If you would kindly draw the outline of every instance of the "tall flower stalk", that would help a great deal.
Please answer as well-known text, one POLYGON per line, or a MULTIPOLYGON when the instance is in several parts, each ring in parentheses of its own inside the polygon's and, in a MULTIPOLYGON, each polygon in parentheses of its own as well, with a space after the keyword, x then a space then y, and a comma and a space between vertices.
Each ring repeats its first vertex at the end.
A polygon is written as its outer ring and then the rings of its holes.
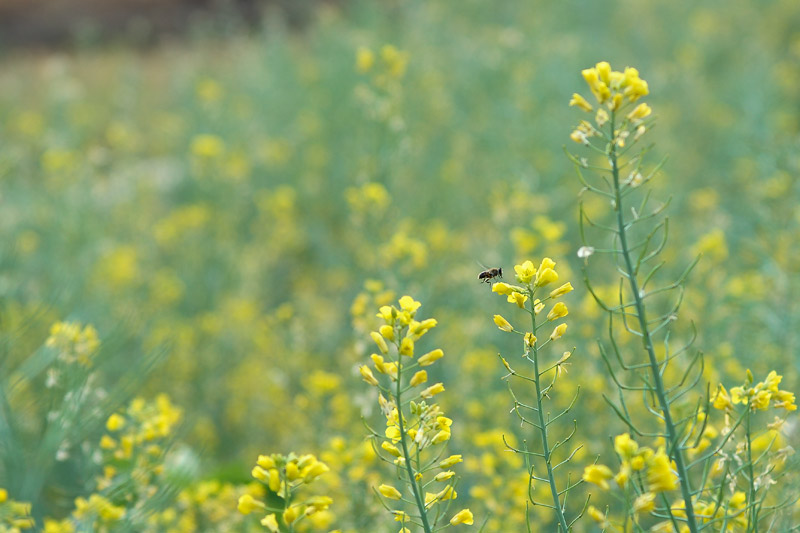
MULTIPOLYGON (((628 196, 653 177, 660 165, 645 177, 641 172, 645 150, 629 156, 629 151, 649 129, 652 110, 647 103, 636 103, 649 93, 648 85, 634 68, 626 68, 623 72, 613 71, 606 61, 581 72, 599 106, 593 123, 583 120, 570 138, 603 156, 603 161, 592 165, 588 159, 571 156, 586 190, 610 200, 614 210, 614 225, 604 226, 592 221, 581 208, 581 230, 585 240, 584 224, 590 224, 612 234, 612 245, 606 249, 597 249, 585 243, 578 254, 588 261, 592 254, 599 252, 612 255, 621 276, 618 303, 612 305, 602 300, 592 288, 586 275, 587 285, 599 304, 610 313, 610 321, 615 316, 620 317, 626 330, 641 340, 646 359, 644 363, 624 364, 610 330, 612 348, 623 368, 637 372, 642 383, 632 386, 621 383, 609 366, 615 381, 622 390, 642 392, 654 402, 650 410, 663 425, 663 431, 656 435, 665 439, 669 457, 674 461, 685 507, 684 520, 691 533, 699 531, 692 501, 694 495, 685 457, 686 443, 685 421, 676 422, 673 403, 692 388, 680 389, 683 383, 697 384, 690 374, 694 366, 694 360, 686 369, 677 387, 668 387, 664 381, 664 372, 672 357, 668 354, 661 361, 655 353, 653 334, 668 327, 674 320, 682 298, 682 285, 689 269, 674 283, 648 291, 647 284, 664 263, 658 263, 640 279, 641 269, 657 256, 666 242, 668 226, 665 218, 638 242, 630 242, 639 223, 658 218, 664 206, 646 212, 649 194, 645 196, 638 209, 627 204, 628 196), (676 289, 679 295, 668 312, 656 317, 648 312, 647 299, 676 289), (602 177, 602 184, 591 184, 582 177, 581 169, 591 169, 602 177), (630 172, 626 178, 620 177, 623 171, 630 172)), ((570 104, 592 113, 595 107, 579 94, 575 94, 570 104)), ((635 432, 642 433, 627 413, 624 404, 615 408, 627 425, 635 432)))
POLYGON ((561 301, 555 302, 547 314, 537 320, 549 303, 572 291, 570 282, 550 291, 544 288, 559 279, 555 269, 556 262, 544 257, 537 269, 531 260, 515 266, 516 279, 521 285, 515 285, 498 282, 493 285, 494 292, 507 297, 508 301, 530 314, 530 330, 517 331, 502 315, 495 315, 494 320, 499 329, 520 334, 523 339, 523 358, 532 365, 533 373, 529 376, 513 369, 506 359, 501 356, 501 361, 509 373, 506 377, 514 402, 513 410, 524 425, 532 426, 536 431, 541 445, 540 451, 514 448, 507 444, 512 451, 526 455, 526 464, 543 463, 547 478, 534 474, 535 466, 529 466, 531 485, 534 481, 547 483, 550 489, 551 503, 538 502, 530 495, 531 504, 544 506, 553 510, 559 531, 568 532, 583 513, 571 520, 567 518, 566 503, 569 492, 582 481, 571 483, 569 477, 560 483, 556 477, 556 471, 568 464, 580 447, 579 445, 560 462, 554 462, 554 453, 569 442, 574 435, 574 430, 553 443, 549 427, 568 413, 577 399, 577 393, 568 407, 551 417, 544 404, 544 400, 552 394, 558 379, 565 370, 572 352, 566 351, 549 365, 545 363, 541 352, 544 347, 560 339, 566 331, 567 325, 564 321, 555 326, 544 343, 539 340, 539 331, 568 315, 568 307, 561 301), (521 402, 511 385, 512 377, 534 386, 535 398, 534 406, 521 402))
POLYGON ((749 372, 744 386, 731 389, 730 396, 720 383, 713 403, 710 394, 697 394, 697 387, 704 375, 704 360, 699 350, 681 364, 677 358, 689 353, 695 336, 678 349, 670 344, 670 331, 682 302, 685 280, 697 261, 692 262, 674 281, 652 288, 665 262, 657 260, 667 241, 668 221, 663 215, 667 202, 652 209, 649 191, 640 195, 642 186, 651 180, 664 162, 645 172, 644 157, 650 147, 631 151, 652 126, 650 105, 638 101, 650 91, 636 69, 627 68, 622 72, 613 71, 607 62, 581 72, 596 100, 596 105, 576 93, 569 104, 595 116, 593 122, 582 120, 570 138, 588 148, 594 156, 584 158, 569 153, 586 193, 596 195, 613 205, 612 222, 596 220, 581 206, 580 228, 584 246, 577 253, 584 261, 584 277, 588 290, 609 317, 609 345, 600 344, 600 352, 618 393, 615 401, 605 395, 605 399, 635 437, 656 440, 657 450, 642 446, 627 432, 615 437, 615 450, 621 466, 616 474, 606 465, 594 464, 585 468, 583 479, 609 491, 611 478, 622 489, 623 519, 615 522, 610 515, 590 506, 589 515, 607 531, 646 531, 646 514, 659 521, 649 531, 693 533, 712 527, 717 531, 745 531, 749 533, 772 528, 790 501, 772 501, 768 494, 775 470, 780 468, 791 449, 777 447, 781 419, 767 425, 769 430, 755 439, 754 413, 773 405, 788 412, 796 409, 793 393, 777 389, 782 377, 773 371, 764 382, 755 385, 749 372), (589 281, 588 265, 595 262, 594 254, 611 257, 620 276, 616 288, 601 291, 589 281), (610 244, 599 248, 587 239, 588 226, 610 236, 610 244), (620 326, 642 345, 622 346, 618 338, 620 326), (721 431, 711 418, 710 406, 726 412, 721 431), (643 406, 632 406, 627 399, 632 393, 641 397, 643 406), (642 417, 642 407, 655 418, 656 429, 642 417), (681 499, 670 501, 669 492, 680 490, 681 499), (582 173, 588 169, 598 177, 589 181, 582 173), (736 443, 737 429, 742 426, 741 440, 736 443), (664 350, 656 350, 657 336, 664 350), (630 197, 639 194, 638 206, 630 197), (638 352, 641 358, 631 360, 631 355, 638 352), (613 303, 607 293, 616 293, 613 303))
POLYGON ((450 468, 462 461, 461 455, 452 455, 443 459, 445 444, 450 439, 452 422, 432 398, 446 390, 441 382, 422 388, 428 381, 427 368, 444 356, 442 349, 435 349, 415 358, 416 342, 438 323, 435 319, 415 320, 416 314, 421 304, 408 295, 399 299, 399 306, 382 306, 377 316, 385 323, 370 334, 380 352, 370 356, 377 376, 368 365, 361 366, 360 372, 364 381, 378 389, 378 402, 386 419, 386 429, 383 435, 373 431, 376 452, 383 461, 394 466, 396 478, 405 485, 404 491, 391 484, 382 484, 376 489, 385 507, 402 526, 401 532, 409 533, 408 525, 417 525, 426 533, 432 533, 450 525, 473 525, 473 515, 469 509, 464 509, 453 515, 445 522, 451 502, 457 498, 455 472, 450 468), (395 505, 393 501, 400 501, 415 510, 407 512, 402 506, 395 505))

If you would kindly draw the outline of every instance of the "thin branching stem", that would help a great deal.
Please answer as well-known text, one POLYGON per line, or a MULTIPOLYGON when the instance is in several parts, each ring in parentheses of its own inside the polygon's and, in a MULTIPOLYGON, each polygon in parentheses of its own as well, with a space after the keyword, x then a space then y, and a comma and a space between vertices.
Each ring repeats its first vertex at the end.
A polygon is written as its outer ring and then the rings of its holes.
MULTIPOLYGON (((543 412, 542 401, 542 394, 540 381, 538 349, 537 343, 533 343, 532 349, 533 353, 534 372, 537 406, 544 460, 546 464, 548 475, 548 480, 553 500, 553 508, 556 514, 560 529, 563 533, 567 533, 569 529, 562 506, 560 505, 559 492, 556 483, 552 463, 551 452, 548 442, 546 420, 543 412)), ((534 297, 529 298, 531 307, 532 331, 536 331, 536 314, 534 310, 534 297)))
MULTIPOLYGON (((617 149, 616 144, 611 141, 609 149, 609 157, 612 168, 612 173, 619 242, 627 273, 627 276, 635 302, 643 344, 648 355, 653 386, 662 414, 676 467, 680 481, 681 491, 686 505, 686 521, 691 533, 695 533, 699 531, 694 513, 689 475, 686 466, 682 450, 678 445, 680 436, 674 424, 661 373, 647 322, 645 305, 642 298, 628 244, 626 228, 623 216, 622 198, 620 184, 617 149)), ((612 111, 610 119, 611 133, 615 131, 616 112, 612 111)))
POLYGON ((397 379, 396 400, 398 408, 398 427, 400 434, 400 438, 403 455, 407 473, 417 507, 420 513, 420 517, 422 524, 425 533, 432 533, 432 529, 428 522, 427 511, 416 479, 411 466, 411 457, 406 440, 406 432, 404 427, 403 416, 401 409, 401 390, 402 362, 398 359, 397 368, 397 379))

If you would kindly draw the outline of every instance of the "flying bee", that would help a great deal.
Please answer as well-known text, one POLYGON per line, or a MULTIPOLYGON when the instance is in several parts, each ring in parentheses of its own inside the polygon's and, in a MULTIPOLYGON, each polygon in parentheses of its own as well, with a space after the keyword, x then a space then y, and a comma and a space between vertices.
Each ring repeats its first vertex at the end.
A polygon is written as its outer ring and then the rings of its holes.
POLYGON ((498 267, 494 268, 487 269, 483 271, 479 274, 478 279, 482 282, 491 284, 494 279, 498 278, 502 278, 502 267, 498 267))

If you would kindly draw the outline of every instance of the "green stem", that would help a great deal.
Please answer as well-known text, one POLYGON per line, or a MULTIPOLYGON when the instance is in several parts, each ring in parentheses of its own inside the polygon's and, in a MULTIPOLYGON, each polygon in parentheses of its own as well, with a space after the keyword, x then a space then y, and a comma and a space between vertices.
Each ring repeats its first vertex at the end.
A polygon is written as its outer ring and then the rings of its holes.
POLYGON ((751 409, 750 400, 749 398, 746 406, 745 423, 747 454, 747 459, 749 474, 749 491, 748 502, 751 510, 747 514, 748 521, 746 531, 756 531, 757 523, 757 508, 755 505, 756 493, 752 452, 751 417, 751 409))
POLYGON ((401 406, 401 397, 402 355, 398 355, 397 370, 397 379, 396 402, 398 413, 398 427, 400 434, 400 439, 407 473, 412 490, 420 515, 423 527, 425 533, 433 533, 428 521, 426 509, 416 480, 411 465, 411 458, 406 441, 406 432, 403 425, 403 420, 401 406))
MULTIPOLYGON (((290 489, 290 482, 284 468, 284 512, 291 507, 292 495, 290 489)), ((294 522, 287 524, 287 533, 294 533, 294 522)))
POLYGON ((692 496, 688 471, 679 442, 679 436, 673 421, 663 382, 648 325, 645 306, 641 296, 628 245, 626 231, 623 216, 622 197, 620 187, 618 160, 616 145, 613 141, 615 128, 616 111, 612 111, 610 121, 612 139, 609 156, 612 167, 613 182, 619 239, 627 275, 633 295, 644 346, 648 354, 650 371, 653 380, 653 384, 664 420, 670 444, 671 455, 676 464, 683 498, 685 503, 686 519, 691 533, 695 533, 699 531, 693 509, 692 496))
MULTIPOLYGON (((537 343, 534 341, 533 346, 534 380, 536 392, 538 417, 544 458, 547 468, 548 476, 554 507, 561 530, 565 533, 569 531, 566 519, 560 503, 558 492, 551 461, 551 454, 548 442, 547 433, 547 428, 542 406, 542 399, 538 359, 538 350, 537 343)), ((533 291, 531 291, 530 301, 531 305, 532 331, 536 333, 536 317, 533 291)))

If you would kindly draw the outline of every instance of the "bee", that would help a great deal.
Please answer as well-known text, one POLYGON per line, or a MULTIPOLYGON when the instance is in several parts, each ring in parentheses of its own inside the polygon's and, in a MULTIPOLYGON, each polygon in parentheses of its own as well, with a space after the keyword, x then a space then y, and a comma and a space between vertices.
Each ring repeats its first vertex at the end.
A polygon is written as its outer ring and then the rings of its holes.
POLYGON ((498 278, 502 278, 502 267, 498 267, 494 268, 487 269, 483 271, 479 274, 478 279, 482 282, 491 284, 494 279, 498 278))

